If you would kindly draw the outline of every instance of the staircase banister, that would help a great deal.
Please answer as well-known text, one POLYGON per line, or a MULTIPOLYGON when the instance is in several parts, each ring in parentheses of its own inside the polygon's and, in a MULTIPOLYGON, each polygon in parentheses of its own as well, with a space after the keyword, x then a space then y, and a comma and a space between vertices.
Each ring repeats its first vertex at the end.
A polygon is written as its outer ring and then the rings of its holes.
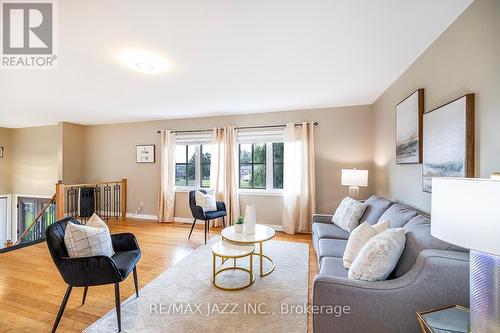
POLYGON ((24 231, 18 239, 15 244, 15 245, 19 244, 22 240, 28 233, 33 227, 37 222, 43 215, 53 202, 54 204, 56 199, 56 194, 54 194, 49 201, 45 206, 26 229, 24 231))

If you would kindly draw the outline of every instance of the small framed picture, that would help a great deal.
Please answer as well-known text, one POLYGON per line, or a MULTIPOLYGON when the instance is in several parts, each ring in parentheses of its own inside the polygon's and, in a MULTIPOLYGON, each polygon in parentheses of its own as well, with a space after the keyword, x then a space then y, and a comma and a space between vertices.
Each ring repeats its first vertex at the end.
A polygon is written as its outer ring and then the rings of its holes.
POLYGON ((155 163, 155 145, 137 145, 136 148, 136 162, 139 163, 155 163))
POLYGON ((4 147, 0 147, 0 158, 3 158, 4 156, 4 147))

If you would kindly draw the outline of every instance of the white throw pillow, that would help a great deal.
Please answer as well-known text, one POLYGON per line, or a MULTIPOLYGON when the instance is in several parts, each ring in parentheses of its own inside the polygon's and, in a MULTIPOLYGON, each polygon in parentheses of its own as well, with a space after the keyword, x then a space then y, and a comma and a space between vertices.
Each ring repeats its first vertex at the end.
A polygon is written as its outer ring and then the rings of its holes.
POLYGON ((217 210, 217 209, 215 197, 213 193, 209 193, 205 194, 200 191, 196 191, 195 197, 196 205, 200 206, 206 214, 206 212, 218 211, 217 210))
POLYGON ((331 220, 333 223, 337 225, 344 230, 351 232, 359 225, 359 221, 367 207, 365 203, 360 202, 349 197, 345 197, 342 201, 331 220))
POLYGON ((64 241, 69 257, 77 258, 78 257, 86 257, 102 255, 110 257, 114 254, 110 233, 108 227, 103 220, 95 214, 88 220, 86 225, 80 225, 69 222, 67 225, 64 237, 64 241))
POLYGON ((363 246, 373 237, 389 228, 389 221, 385 221, 377 224, 373 226, 365 221, 353 230, 349 237, 343 257, 343 261, 344 267, 348 269, 351 265, 353 261, 363 246))
POLYGON ((402 228, 392 228, 384 231, 370 239, 362 248, 352 263, 347 276, 351 279, 370 281, 376 281, 385 280, 394 269, 397 264, 404 249, 406 239, 405 230, 402 228))

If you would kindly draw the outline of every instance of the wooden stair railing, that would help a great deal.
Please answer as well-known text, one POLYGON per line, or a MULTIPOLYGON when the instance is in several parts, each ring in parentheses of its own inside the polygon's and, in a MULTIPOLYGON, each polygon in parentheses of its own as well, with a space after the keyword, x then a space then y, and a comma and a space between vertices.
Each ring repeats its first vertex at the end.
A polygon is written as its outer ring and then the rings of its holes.
POLYGON ((103 181, 91 183, 75 184, 68 185, 61 182, 56 183, 56 192, 57 208, 56 215, 58 220, 67 217, 81 218, 83 221, 87 218, 79 216, 79 191, 84 188, 88 188, 93 189, 94 197, 94 210, 101 218, 106 219, 113 218, 117 219, 126 217, 127 207, 127 179, 120 179, 122 180, 103 181))
POLYGON ((78 199, 78 189, 88 187, 94 188, 95 194, 95 210, 97 214, 106 219, 111 218, 125 218, 127 210, 127 179, 120 179, 122 180, 99 182, 88 184, 83 184, 65 185, 61 180, 56 184, 55 193, 41 211, 24 231, 15 243, 8 247, 13 248, 17 246, 44 240, 47 227, 51 224, 66 217, 73 217, 81 219, 78 215, 78 209, 77 205, 78 199))
POLYGON ((49 201, 31 223, 24 231, 18 239, 14 245, 18 245, 24 243, 33 242, 45 238, 45 231, 48 226, 56 221, 55 207, 56 205, 56 194, 54 194, 49 201))

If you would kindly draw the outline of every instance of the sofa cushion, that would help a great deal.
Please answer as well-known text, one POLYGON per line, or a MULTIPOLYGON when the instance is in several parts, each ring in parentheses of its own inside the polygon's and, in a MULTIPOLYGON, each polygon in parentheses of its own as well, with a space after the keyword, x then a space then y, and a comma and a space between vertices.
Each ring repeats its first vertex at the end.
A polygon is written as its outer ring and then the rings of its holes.
POLYGON ((377 223, 382 221, 389 220, 390 228, 398 228, 402 227, 418 214, 417 211, 405 205, 398 203, 394 203, 382 214, 377 223))
POLYGON ((348 277, 348 270, 344 268, 341 258, 325 257, 322 262, 321 267, 318 273, 319 275, 323 275, 339 277, 346 278, 348 277))
POLYGON ((360 223, 360 219, 366 209, 367 205, 359 201, 353 199, 349 197, 345 197, 340 204, 336 210, 332 218, 332 222, 348 232, 352 232, 360 223))
POLYGON ((365 203, 367 207, 363 215, 360 220, 360 223, 367 221, 371 225, 376 224, 379 220, 382 214, 394 203, 386 199, 375 196, 372 196, 366 200, 365 203))
POLYGON ((352 263, 363 246, 373 237, 389 228, 389 222, 387 221, 376 224, 372 226, 366 221, 355 228, 349 237, 343 257, 343 263, 345 268, 349 268, 352 263))
POLYGON ((318 243, 318 256, 320 264, 324 257, 333 257, 340 258, 342 263, 342 258, 347 244, 347 240, 329 239, 320 239, 318 243))
POLYGON ((426 249, 451 250, 454 251, 466 251, 468 250, 447 243, 436 238, 431 235, 431 223, 429 217, 419 214, 413 218, 403 227, 406 232, 406 242, 404 250, 398 263, 391 277, 396 278, 400 277, 410 270, 415 263, 420 252, 426 249))
POLYGON ((363 247, 350 266, 347 278, 368 281, 381 281, 387 279, 396 266, 404 249, 406 240, 404 228, 390 228, 378 234, 370 239, 363 247))
POLYGON ((348 240, 350 233, 342 229, 338 226, 330 222, 331 223, 314 223, 313 226, 313 234, 319 239, 325 238, 336 239, 343 239, 348 240))

